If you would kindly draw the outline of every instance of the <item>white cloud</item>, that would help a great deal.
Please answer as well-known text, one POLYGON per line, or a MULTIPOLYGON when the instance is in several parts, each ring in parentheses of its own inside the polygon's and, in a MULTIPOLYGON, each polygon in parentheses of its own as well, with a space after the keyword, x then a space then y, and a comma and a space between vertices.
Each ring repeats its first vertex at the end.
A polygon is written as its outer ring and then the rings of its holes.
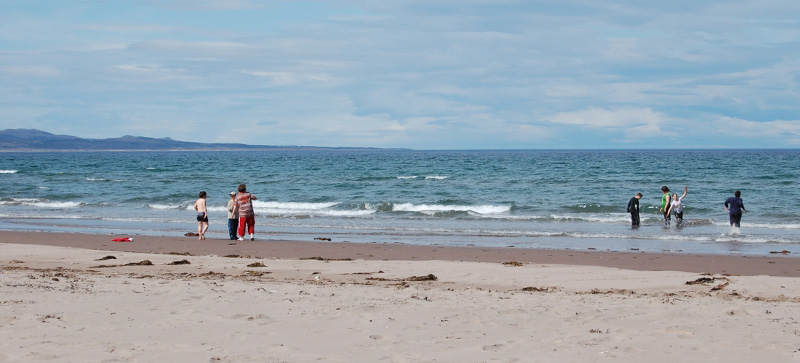
POLYGON ((559 113, 546 120, 557 124, 582 126, 594 128, 639 128, 644 130, 660 131, 659 125, 667 121, 665 116, 648 108, 621 108, 612 110, 597 108, 593 108, 580 111, 559 113))

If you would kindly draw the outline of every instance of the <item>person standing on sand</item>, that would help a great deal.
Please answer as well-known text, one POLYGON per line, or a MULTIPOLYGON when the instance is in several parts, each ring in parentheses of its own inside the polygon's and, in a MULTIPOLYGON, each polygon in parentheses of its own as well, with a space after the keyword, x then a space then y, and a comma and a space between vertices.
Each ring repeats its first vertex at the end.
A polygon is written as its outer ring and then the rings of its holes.
POLYGON ((672 194, 672 201, 669 208, 668 214, 671 214, 674 210, 676 218, 676 226, 681 227, 683 220, 683 212, 682 201, 686 196, 688 192, 688 187, 685 187, 685 191, 679 199, 676 192, 672 194))
POLYGON ((236 207, 238 208, 239 216, 239 230, 238 228, 239 241, 244 241, 245 227, 248 229, 250 236, 250 240, 254 242, 254 227, 255 221, 254 212, 252 204, 252 200, 257 200, 257 197, 246 191, 246 184, 240 184, 238 188, 239 193, 235 195, 236 207))
POLYGON ((635 197, 631 198, 627 206, 627 210, 631 215, 632 226, 636 227, 640 225, 639 212, 639 200, 643 197, 642 193, 637 193, 635 197))
POLYGON ((665 226, 669 226, 671 219, 669 212, 669 207, 671 202, 670 191, 667 186, 663 186, 661 189, 663 193, 660 211, 664 212, 665 226))
POLYGON ((227 204, 228 216, 228 228, 230 240, 237 240, 237 229, 239 221, 239 212, 236 203, 236 199, 235 197, 237 193, 235 190, 229 193, 230 199, 227 204))
POLYGON ((724 202, 725 210, 729 210, 729 218, 731 227, 735 227, 739 228, 742 216, 742 214, 746 212, 741 195, 741 191, 737 190, 734 197, 730 197, 724 202))
POLYGON ((205 234, 209 227, 209 222, 207 212, 207 206, 206 199, 207 193, 204 191, 200 191, 198 200, 194 203, 194 208, 197 213, 198 229, 198 239, 202 240, 206 239, 205 234))

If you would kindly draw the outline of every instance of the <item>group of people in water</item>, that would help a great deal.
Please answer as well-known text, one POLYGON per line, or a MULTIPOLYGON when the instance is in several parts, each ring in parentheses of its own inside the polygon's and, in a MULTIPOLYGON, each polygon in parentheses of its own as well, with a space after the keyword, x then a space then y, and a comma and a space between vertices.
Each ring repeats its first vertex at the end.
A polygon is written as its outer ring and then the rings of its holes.
MULTIPOLYGON (((246 184, 240 184, 237 191, 230 192, 230 200, 227 204, 228 218, 228 226, 229 236, 231 240, 244 241, 245 232, 249 233, 250 240, 254 242, 255 222, 255 216, 253 208, 252 201, 257 200, 256 196, 247 192, 246 184)), ((198 200, 195 203, 194 208, 197 213, 198 231, 198 238, 202 240, 206 239, 205 235, 209 227, 208 213, 206 201, 207 193, 204 191, 200 191, 198 200)))
MULTIPOLYGON (((679 197, 677 193, 670 194, 670 190, 666 185, 661 188, 663 194, 659 211, 663 213, 665 226, 670 226, 673 212, 676 218, 676 226, 683 226, 683 207, 682 203, 688 192, 688 187, 685 187, 683 195, 679 197)), ((732 227, 740 227, 742 215, 746 211, 741 196, 741 191, 737 190, 734 194, 734 197, 728 198, 724 203, 725 210, 729 211, 729 220, 732 227)), ((631 215, 632 226, 636 227, 640 225, 639 210, 639 200, 643 197, 642 193, 637 193, 637 195, 630 199, 628 203, 627 210, 631 215)))
MULTIPOLYGON (((229 236, 231 240, 244 241, 245 232, 249 233, 250 241, 254 240, 255 215, 253 210, 252 201, 257 200, 256 196, 247 192, 246 184, 240 184, 237 192, 233 190, 230 194, 231 200, 227 203, 229 236)), ((676 216, 676 226, 683 226, 683 209, 682 203, 688 192, 688 187, 685 187, 683 195, 679 197, 677 193, 670 194, 670 190, 666 185, 661 188, 663 194, 659 210, 663 213, 665 226, 670 226, 672 214, 676 216)), ((733 197, 727 199, 724 203, 725 210, 729 211, 730 226, 740 227, 742 215, 746 211, 741 196, 741 191, 736 190, 733 197)), ((198 199, 195 203, 194 208, 197 213, 198 231, 198 238, 203 241, 209 226, 208 213, 206 201, 207 195, 206 191, 200 191, 198 199)), ((632 227, 640 226, 639 205, 639 200, 643 197, 642 193, 638 193, 628 201, 627 211, 631 216, 632 227)))

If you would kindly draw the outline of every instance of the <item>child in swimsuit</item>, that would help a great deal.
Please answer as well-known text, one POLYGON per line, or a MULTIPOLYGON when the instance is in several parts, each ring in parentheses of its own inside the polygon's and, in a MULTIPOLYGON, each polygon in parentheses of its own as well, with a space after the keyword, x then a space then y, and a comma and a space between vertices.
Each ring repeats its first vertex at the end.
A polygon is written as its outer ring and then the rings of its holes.
POLYGON ((209 227, 209 224, 207 212, 206 198, 207 194, 204 190, 199 193, 199 199, 195 203, 194 208, 197 212, 198 230, 199 240, 205 240, 205 234, 209 227))

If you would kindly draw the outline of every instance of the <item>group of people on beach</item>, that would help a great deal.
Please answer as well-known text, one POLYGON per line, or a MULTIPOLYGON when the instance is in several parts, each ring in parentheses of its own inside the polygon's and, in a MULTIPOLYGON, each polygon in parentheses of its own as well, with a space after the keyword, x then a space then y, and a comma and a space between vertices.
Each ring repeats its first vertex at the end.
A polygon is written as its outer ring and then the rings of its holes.
MULTIPOLYGON (((229 236, 231 240, 244 241, 245 232, 249 233, 250 240, 254 242, 255 218, 252 201, 259 199, 254 195, 248 192, 245 184, 240 184, 237 191, 230 192, 230 200, 227 204, 228 218, 228 226, 229 236)), ((208 213, 206 201, 208 194, 204 191, 200 191, 198 200, 195 203, 194 208, 197 213, 198 231, 198 238, 202 240, 206 239, 205 234, 209 227, 208 213)))
MULTIPOLYGON (((683 207, 682 203, 688 192, 688 187, 684 187, 684 192, 682 196, 678 197, 677 193, 670 194, 670 190, 667 186, 663 186, 661 190, 663 194, 659 211, 663 213, 665 226, 671 225, 671 219, 673 212, 676 218, 676 226, 683 226, 683 207)), ((737 190, 734 194, 734 197, 728 198, 724 203, 725 210, 729 211, 729 220, 732 227, 740 227, 742 215, 746 211, 741 196, 741 191, 737 190)), ((640 225, 639 210, 639 200, 643 197, 642 193, 637 193, 634 197, 630 199, 627 206, 627 210, 631 215, 632 226, 636 227, 640 225)))

